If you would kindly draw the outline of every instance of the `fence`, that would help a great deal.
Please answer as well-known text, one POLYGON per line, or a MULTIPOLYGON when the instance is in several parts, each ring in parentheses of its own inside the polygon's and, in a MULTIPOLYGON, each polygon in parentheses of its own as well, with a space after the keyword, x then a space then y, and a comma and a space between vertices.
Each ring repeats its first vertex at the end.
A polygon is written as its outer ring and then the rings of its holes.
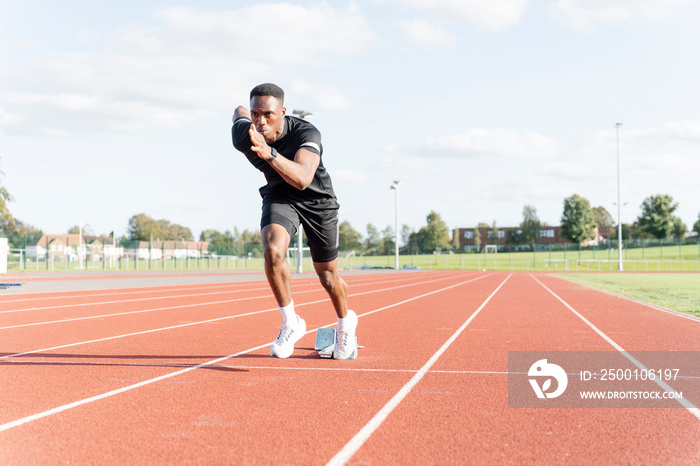
MULTIPOLYGON (((59 256, 48 251, 36 257, 27 257, 26 249, 13 247, 8 258, 8 271, 102 271, 113 270, 125 271, 230 270, 262 270, 264 266, 262 255, 262 245, 258 243, 245 243, 236 247, 242 254, 227 254, 233 247, 224 248, 210 247, 208 253, 201 251, 197 255, 193 249, 183 255, 171 254, 165 249, 150 248, 146 257, 140 257, 127 242, 123 242, 111 255, 104 252, 109 243, 102 244, 102 254, 92 253, 88 250, 83 254, 59 256)), ((558 271, 602 271, 617 270, 617 251, 615 242, 611 242, 605 247, 580 248, 576 245, 537 245, 534 250, 522 252, 507 252, 503 247, 495 254, 464 253, 422 254, 400 254, 400 267, 420 268, 426 270, 535 270, 558 271)), ((700 245, 694 237, 693 242, 687 241, 683 243, 666 241, 639 240, 625 241, 623 245, 623 261, 625 271, 700 271, 700 245)), ((356 252, 341 252, 339 266, 346 269, 369 268, 394 268, 395 255, 379 256, 362 255, 356 252)), ((291 248, 288 261, 293 271, 297 269, 295 249, 291 248)), ((307 250, 302 265, 304 270, 314 270, 307 250)))
POLYGON ((191 257, 179 258, 174 256, 166 259, 160 258, 149 258, 145 259, 132 255, 124 255, 114 259, 103 257, 99 259, 95 256, 89 256, 80 260, 58 260, 54 257, 49 258, 43 257, 27 258, 23 250, 12 249, 8 264, 8 272, 17 271, 21 272, 44 271, 52 272, 65 271, 152 271, 231 270, 261 270, 264 266, 262 257, 242 257, 232 256, 206 255, 199 257, 191 257))

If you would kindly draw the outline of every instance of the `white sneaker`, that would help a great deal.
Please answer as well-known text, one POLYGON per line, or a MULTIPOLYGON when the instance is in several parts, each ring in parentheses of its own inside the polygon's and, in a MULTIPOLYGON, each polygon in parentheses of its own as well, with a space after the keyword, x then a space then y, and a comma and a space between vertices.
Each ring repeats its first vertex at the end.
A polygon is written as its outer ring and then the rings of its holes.
POLYGON ((306 325, 304 319, 297 316, 297 324, 283 324, 278 336, 271 346, 270 351, 270 355, 280 358, 287 358, 291 356, 294 350, 294 345, 306 332, 306 325))
POLYGON ((342 331, 336 331, 336 338, 333 356, 334 359, 350 359, 356 357, 357 345, 356 330, 358 319, 354 311, 349 310, 348 315, 354 316, 354 325, 350 325, 342 331))

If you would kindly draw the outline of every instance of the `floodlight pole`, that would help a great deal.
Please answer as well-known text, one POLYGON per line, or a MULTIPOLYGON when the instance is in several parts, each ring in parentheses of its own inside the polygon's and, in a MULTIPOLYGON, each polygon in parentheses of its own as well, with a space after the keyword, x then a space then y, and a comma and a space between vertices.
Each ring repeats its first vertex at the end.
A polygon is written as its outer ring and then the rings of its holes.
MULTIPOLYGON (((300 274, 303 273, 303 229, 300 223, 297 232, 297 267, 296 272, 300 274)), ((292 113, 302 119, 306 119, 312 116, 312 114, 304 110, 295 109, 292 113)))
POLYGON ((620 185, 620 169, 619 146, 619 129, 622 123, 615 123, 616 131, 617 155, 617 199, 618 221, 618 271, 623 271, 622 250, 622 235, 621 212, 620 185))
POLYGON ((398 229, 398 185, 401 181, 399 180, 395 180, 390 188, 393 189, 395 193, 395 270, 399 270, 399 252, 398 229))

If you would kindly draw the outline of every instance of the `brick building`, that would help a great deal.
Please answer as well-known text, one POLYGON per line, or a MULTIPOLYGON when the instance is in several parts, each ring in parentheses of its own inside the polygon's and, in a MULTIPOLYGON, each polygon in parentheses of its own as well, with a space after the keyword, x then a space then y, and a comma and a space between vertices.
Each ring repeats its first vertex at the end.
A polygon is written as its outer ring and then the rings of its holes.
MULTIPOLYGON (((475 251, 475 230, 479 230, 480 242, 480 251, 486 245, 497 244, 500 248, 508 245, 512 250, 525 250, 530 249, 530 245, 523 242, 521 238, 522 230, 518 227, 497 227, 497 240, 493 238, 494 234, 493 227, 478 227, 474 228, 459 228, 455 230, 459 236, 457 241, 460 251, 475 251)), ((542 226, 539 231, 535 243, 538 245, 559 244, 572 243, 569 239, 565 238, 561 235, 562 227, 558 226, 542 226)), ((592 238, 583 242, 581 247, 597 246, 600 242, 606 240, 600 235, 608 232, 609 228, 596 228, 592 238)))

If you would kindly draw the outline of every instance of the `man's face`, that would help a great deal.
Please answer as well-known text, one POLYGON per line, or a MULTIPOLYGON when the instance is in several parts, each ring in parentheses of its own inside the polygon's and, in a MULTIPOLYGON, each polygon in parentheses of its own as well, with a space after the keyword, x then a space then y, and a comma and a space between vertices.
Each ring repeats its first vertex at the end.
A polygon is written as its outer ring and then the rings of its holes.
POLYGON ((250 112, 252 121, 257 131, 262 134, 268 144, 275 142, 282 134, 284 129, 284 118, 286 110, 283 106, 281 101, 274 97, 270 96, 254 96, 250 103, 251 107, 250 112))

